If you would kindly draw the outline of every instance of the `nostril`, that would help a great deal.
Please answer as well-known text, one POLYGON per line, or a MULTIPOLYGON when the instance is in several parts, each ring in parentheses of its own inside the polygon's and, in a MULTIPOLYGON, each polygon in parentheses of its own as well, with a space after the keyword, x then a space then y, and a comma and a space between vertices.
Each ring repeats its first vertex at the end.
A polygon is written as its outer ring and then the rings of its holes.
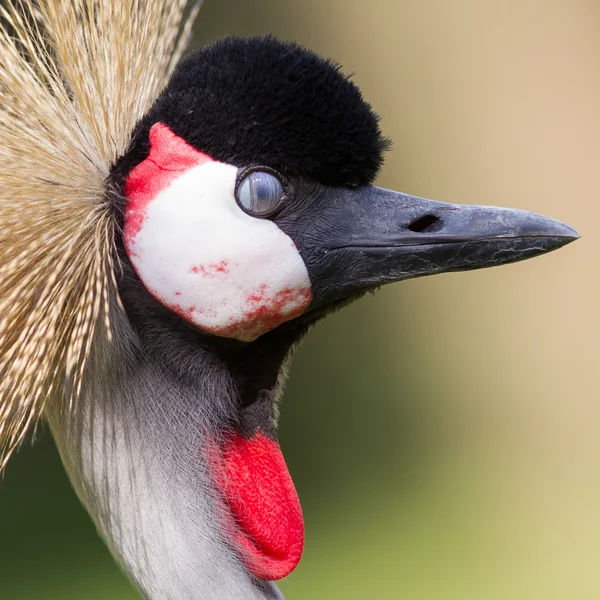
POLYGON ((409 223, 408 229, 411 231, 420 233, 431 232, 437 232, 443 227, 443 223, 442 219, 434 215, 429 214, 418 218, 410 224, 409 223))

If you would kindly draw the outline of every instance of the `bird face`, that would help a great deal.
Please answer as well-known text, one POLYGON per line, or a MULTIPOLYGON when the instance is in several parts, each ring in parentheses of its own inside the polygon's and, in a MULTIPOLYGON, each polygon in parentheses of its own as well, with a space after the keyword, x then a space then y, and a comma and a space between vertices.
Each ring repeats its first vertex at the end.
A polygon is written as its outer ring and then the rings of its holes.
POLYGON ((489 207, 445 204, 369 186, 328 186, 297 177, 290 179, 269 166, 254 165, 238 167, 219 161, 193 147, 160 121, 149 129, 149 155, 129 173, 124 183, 125 206, 123 241, 133 267, 149 293, 170 311, 203 331, 216 336, 250 342, 278 326, 312 311, 320 310, 387 282, 447 271, 473 269, 519 260, 565 244, 578 234, 552 219, 522 211, 489 207))
MULTIPOLYGON (((373 183, 389 143, 382 137, 375 113, 336 65, 300 47, 268 38, 225 39, 186 58, 177 68, 167 88, 138 125, 128 152, 115 165, 110 182, 122 227, 121 245, 123 268, 119 289, 128 320, 127 339, 135 339, 123 380, 130 389, 116 404, 126 415, 114 421, 141 456, 151 456, 162 469, 150 469, 141 484, 139 473, 126 473, 114 488, 131 490, 144 524, 130 527, 144 541, 144 558, 126 539, 115 541, 134 519, 126 501, 112 501, 112 511, 97 519, 132 574, 149 591, 183 572, 180 589, 202 576, 206 582, 230 581, 239 563, 254 582, 237 595, 226 595, 223 588, 201 597, 256 597, 256 581, 279 579, 294 569, 302 554, 303 528, 300 505, 276 439, 277 402, 285 358, 309 325, 335 308, 382 284, 446 271, 474 269, 524 259, 556 248, 578 237, 572 229, 552 219, 517 210, 441 203, 375 187, 373 183), (199 562, 197 549, 208 539, 203 528, 211 529, 219 541, 209 546, 215 560, 199 562), (236 559, 227 569, 216 559, 232 551, 236 559), (166 565, 164 556, 175 556, 187 567, 166 565), (197 497, 208 498, 205 511, 195 506, 197 497)), ((90 467, 87 488, 106 493, 97 460, 90 467)))
POLYGON ((125 214, 123 239, 130 259, 146 289, 165 306, 186 321, 211 334, 251 342, 269 330, 303 313, 311 302, 311 285, 306 267, 294 242, 269 217, 280 210, 289 199, 289 185, 281 175, 266 168, 241 169, 215 160, 190 146, 160 122, 150 129, 150 153, 128 176, 124 189, 128 202, 125 214))

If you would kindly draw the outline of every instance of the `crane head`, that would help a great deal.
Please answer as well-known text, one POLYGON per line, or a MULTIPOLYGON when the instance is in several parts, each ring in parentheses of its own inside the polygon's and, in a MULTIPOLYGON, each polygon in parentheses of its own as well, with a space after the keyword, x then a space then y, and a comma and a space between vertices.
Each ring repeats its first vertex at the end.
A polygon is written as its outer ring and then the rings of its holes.
POLYGON ((437 202, 375 187, 374 181, 390 143, 380 133, 378 117, 339 66, 302 47, 271 38, 225 38, 179 61, 200 3, 183 0, 19 0, 0 9, 0 103, 0 265, 0 468, 42 414, 48 421, 70 479, 116 559, 148 600, 272 600, 281 596, 272 582, 290 573, 300 561, 305 536, 300 503, 277 441, 277 408, 291 351, 314 322, 380 285, 413 277, 491 266, 535 256, 571 242, 578 234, 562 223, 524 211, 437 202))
POLYGON ((117 238, 122 268, 116 280, 125 312, 116 330, 121 350, 118 361, 96 358, 96 380, 89 385, 89 396, 103 397, 77 419, 76 437, 69 428, 62 450, 83 498, 113 550, 149 598, 193 598, 208 580, 212 590, 199 597, 250 598, 276 597, 269 582, 288 575, 300 561, 304 537, 301 507, 276 438, 277 405, 284 366, 290 351, 312 324, 333 310, 386 283, 443 272, 482 268, 529 258, 557 248, 579 237, 568 225, 521 210, 438 202, 376 187, 374 181, 389 143, 380 132, 378 117, 339 66, 297 45, 266 37, 242 39, 226 38, 188 56, 176 69, 164 91, 136 126, 129 149, 114 165, 107 184, 119 228, 117 238))
POLYGON ((390 142, 381 135, 378 116, 338 65, 294 44, 270 38, 226 38, 192 54, 181 62, 161 96, 139 125, 128 153, 119 162, 113 175, 120 180, 123 241, 127 255, 141 281, 152 296, 184 320, 215 336, 250 342, 283 323, 327 313, 327 308, 388 282, 442 272, 473 269, 521 260, 560 247, 579 236, 572 228, 548 218, 517 210, 436 202, 372 186, 390 142))

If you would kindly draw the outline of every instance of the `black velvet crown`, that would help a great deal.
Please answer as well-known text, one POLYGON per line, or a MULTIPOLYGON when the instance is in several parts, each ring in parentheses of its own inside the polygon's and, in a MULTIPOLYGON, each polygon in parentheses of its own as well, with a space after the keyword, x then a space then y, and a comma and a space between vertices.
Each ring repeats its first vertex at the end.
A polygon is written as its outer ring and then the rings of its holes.
POLYGON ((340 70, 339 66, 294 43, 285 42, 269 37, 225 38, 190 54, 178 65, 167 87, 137 127, 130 149, 116 169, 123 175, 146 157, 148 152, 148 131, 155 122, 163 122, 187 142, 217 160, 239 166, 266 165, 292 176, 306 177, 326 185, 351 186, 372 183, 382 163, 382 154, 389 144, 380 131, 377 116, 363 99, 359 89, 340 70))

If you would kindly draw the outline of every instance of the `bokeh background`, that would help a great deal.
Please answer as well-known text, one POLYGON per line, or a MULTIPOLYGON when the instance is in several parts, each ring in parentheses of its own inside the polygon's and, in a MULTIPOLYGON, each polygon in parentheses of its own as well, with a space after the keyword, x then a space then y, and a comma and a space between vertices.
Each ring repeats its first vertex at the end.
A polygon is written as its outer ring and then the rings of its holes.
MULTIPOLYGON (((527 262, 491 270, 421 279, 390 287, 321 323, 298 352, 282 409, 281 442, 305 509, 307 533, 305 556, 298 570, 280 585, 288 600, 337 599, 600 599, 600 377, 598 369, 600 326, 598 297, 600 290, 600 3, 596 0, 302 0, 207 0, 196 29, 196 46, 225 34, 273 34, 298 41, 340 61, 382 116, 382 128, 395 142, 378 184, 414 194, 447 201, 514 206, 547 214, 575 226, 584 238, 559 252, 527 262)), ((0 599, 5 600, 135 600, 137 596, 103 547, 65 477, 49 436, 42 430, 35 445, 24 447, 9 465, 0 487, 0 599)))

